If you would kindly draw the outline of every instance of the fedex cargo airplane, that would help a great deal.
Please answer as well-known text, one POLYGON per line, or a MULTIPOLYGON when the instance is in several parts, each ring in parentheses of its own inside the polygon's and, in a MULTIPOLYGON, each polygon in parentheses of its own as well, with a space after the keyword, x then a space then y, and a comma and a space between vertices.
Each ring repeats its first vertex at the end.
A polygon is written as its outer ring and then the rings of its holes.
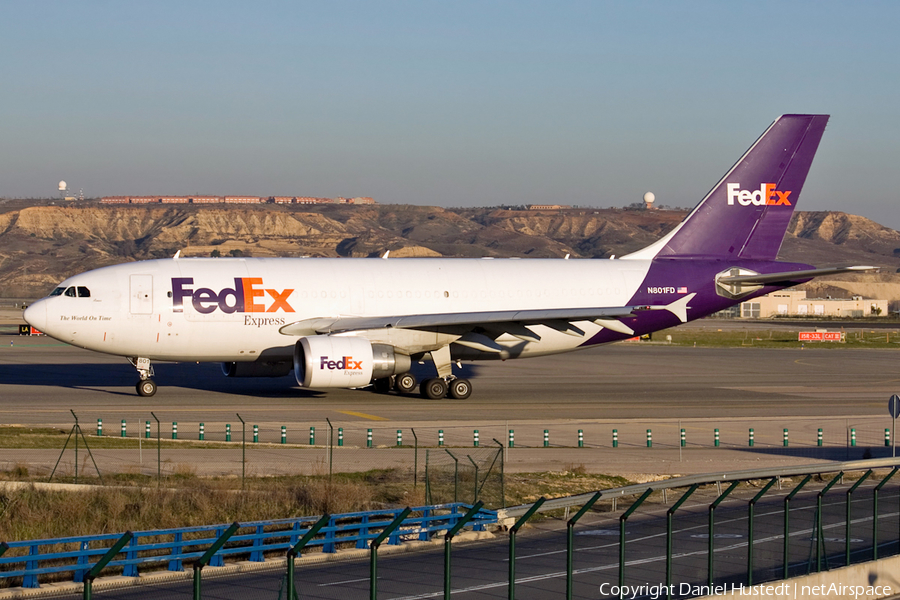
POLYGON ((828 115, 785 115, 777 119, 675 229, 649 247, 614 260, 517 259, 179 258, 143 261, 107 267, 71 277, 25 311, 25 321, 54 338, 90 350, 127 357, 138 372, 137 394, 154 395, 153 361, 221 361, 225 375, 232 377, 294 376, 301 387, 318 389, 374 387, 379 392, 413 393, 418 383, 410 371, 413 361, 431 360, 435 373, 418 386, 423 397, 466 399, 472 392, 471 382, 452 373, 464 361, 538 357, 609 343, 671 327, 712 314, 740 302, 824 275, 873 267, 822 268, 775 260, 828 119, 828 115))

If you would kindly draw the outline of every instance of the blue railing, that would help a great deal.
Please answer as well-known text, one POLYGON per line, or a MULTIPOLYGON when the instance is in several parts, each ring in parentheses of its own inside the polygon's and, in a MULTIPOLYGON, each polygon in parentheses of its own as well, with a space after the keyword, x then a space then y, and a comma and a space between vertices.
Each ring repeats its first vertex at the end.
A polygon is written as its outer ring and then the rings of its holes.
MULTIPOLYGON (((72 572, 74 581, 81 583, 89 568, 124 534, 119 533, 100 535, 8 542, 9 549, 0 559, 0 577, 7 586, 11 578, 22 577, 22 588, 38 588, 40 576, 72 572)), ((132 540, 108 566, 122 568, 125 576, 138 576, 140 566, 166 564, 169 571, 184 571, 184 562, 199 558, 227 529, 228 524, 135 532, 132 540)), ((211 560, 209 566, 223 566, 226 557, 249 555, 249 561, 263 562, 266 553, 287 552, 321 516, 240 523, 239 530, 211 560)), ((333 515, 309 546, 321 546, 323 552, 334 553, 339 545, 354 544, 356 548, 367 548, 370 542, 401 513, 402 508, 333 515)), ((397 546, 401 541, 428 540, 434 533, 452 528, 471 506, 460 503, 415 507, 413 512, 387 542, 397 546)), ((482 509, 471 523, 477 531, 497 521, 497 512, 482 509)))

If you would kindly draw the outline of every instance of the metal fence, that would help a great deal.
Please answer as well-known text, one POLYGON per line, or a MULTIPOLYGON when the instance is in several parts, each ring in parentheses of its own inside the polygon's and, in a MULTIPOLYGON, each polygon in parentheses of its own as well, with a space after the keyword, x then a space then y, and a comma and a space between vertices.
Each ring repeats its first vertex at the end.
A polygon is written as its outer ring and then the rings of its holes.
MULTIPOLYGON (((645 589, 638 597, 695 597, 710 589, 755 585, 900 554, 900 461, 894 458, 779 469, 769 469, 686 477, 536 502, 499 511, 495 520, 501 525, 492 542, 457 548, 452 554, 468 565, 454 576, 451 564, 451 541, 470 518, 482 525, 495 522, 494 514, 483 511, 480 501, 472 508, 455 505, 353 514, 332 518, 239 524, 222 547, 224 553, 256 559, 295 548, 295 556, 308 541, 326 551, 343 545, 369 552, 369 575, 326 584, 332 595, 301 587, 301 597, 377 597, 379 586, 416 590, 409 598, 427 598, 464 592, 495 594, 505 590, 509 599, 554 596, 602 598, 633 597, 624 590, 645 589), (442 570, 432 551, 415 558, 408 554, 388 572, 378 570, 378 546, 402 538, 427 539, 443 535, 444 557, 442 570)), ((181 531, 181 540, 171 531, 139 533, 140 546, 128 539, 107 566, 128 569, 150 562, 177 568, 197 559, 203 568, 204 550, 229 532, 225 525, 181 531)), ((84 579, 117 536, 11 544, 27 555, 0 560, 7 577, 25 576, 6 565, 26 565, 42 552, 30 550, 37 544, 58 544, 40 561, 69 560, 64 570, 84 579), (64 544, 87 545, 87 554, 66 548, 64 544)), ((254 583, 259 598, 290 597, 286 592, 293 588, 293 566, 268 573, 265 584, 254 583)), ((243 573, 220 583, 216 597, 248 597, 243 573)), ((333 571, 356 572, 350 557, 333 571)), ((108 598, 132 597, 108 590, 108 598)), ((178 583, 163 591, 173 597, 178 583)), ((200 594, 195 567, 195 598, 200 594)), ((307 565, 302 578, 313 577, 307 565)))

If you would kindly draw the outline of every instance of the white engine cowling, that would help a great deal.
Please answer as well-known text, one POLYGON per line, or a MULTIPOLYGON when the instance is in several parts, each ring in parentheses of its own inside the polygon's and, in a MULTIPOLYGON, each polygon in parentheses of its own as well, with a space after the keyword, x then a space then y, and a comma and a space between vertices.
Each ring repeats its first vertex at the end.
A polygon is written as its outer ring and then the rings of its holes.
POLYGON ((310 388, 344 388, 361 387, 367 385, 374 379, 387 377, 394 374, 407 372, 412 364, 409 356, 397 353, 392 346, 381 344, 374 344, 363 338, 319 335, 301 338, 295 345, 294 356, 294 373, 299 386, 310 388))

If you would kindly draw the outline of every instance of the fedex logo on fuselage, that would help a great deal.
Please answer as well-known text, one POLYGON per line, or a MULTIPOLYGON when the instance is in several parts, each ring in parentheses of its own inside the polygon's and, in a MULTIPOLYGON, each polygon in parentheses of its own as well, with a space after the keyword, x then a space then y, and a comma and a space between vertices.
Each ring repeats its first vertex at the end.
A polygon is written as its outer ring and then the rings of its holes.
POLYGON ((338 360, 337 361, 331 360, 326 356, 320 356, 320 370, 362 370, 362 361, 354 361, 352 356, 345 356, 338 360))
POLYGON ((791 206, 789 198, 791 191, 782 191, 775 189, 777 184, 771 183, 763 183, 758 190, 750 191, 740 189, 741 183, 727 183, 727 201, 728 205, 734 205, 736 202, 743 206, 755 205, 757 206, 768 205, 775 206, 782 205, 791 206))
POLYGON ((294 289, 275 290, 265 288, 261 277, 234 278, 234 287, 216 291, 209 288, 192 288, 194 281, 192 277, 185 278, 172 278, 173 312, 183 312, 184 299, 188 297, 195 311, 202 314, 209 314, 217 310, 227 313, 272 313, 280 310, 284 312, 296 312, 287 302, 294 289), (267 307, 264 302, 267 294, 272 301, 267 307))

